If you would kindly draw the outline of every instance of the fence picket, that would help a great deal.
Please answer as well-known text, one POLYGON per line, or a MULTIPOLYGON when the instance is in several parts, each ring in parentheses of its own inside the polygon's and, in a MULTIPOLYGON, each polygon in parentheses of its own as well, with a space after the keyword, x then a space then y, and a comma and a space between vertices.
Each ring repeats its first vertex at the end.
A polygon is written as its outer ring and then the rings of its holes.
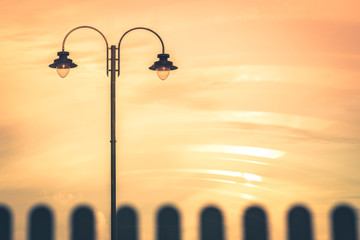
POLYGON ((157 218, 157 240, 180 240, 181 238, 180 233, 181 235, 180 222, 180 217, 178 212, 177 209, 171 206, 164 206, 158 211, 157 218))
POLYGON ((94 216, 91 208, 86 206, 78 206, 73 212, 71 218, 71 240, 95 240, 94 216))
POLYGON ((200 216, 201 226, 200 235, 201 233, 201 240, 223 240, 224 238, 224 232, 223 219, 221 211, 217 208, 212 206, 210 206, 203 209, 200 216))
POLYGON ((357 223, 356 215, 352 207, 345 205, 340 205, 336 207, 332 211, 331 215, 332 225, 332 239, 335 240, 356 240, 358 239, 356 221, 357 223))
POLYGON ((35 206, 30 212, 29 219, 28 227, 29 225, 28 235, 28 239, 31 240, 53 240, 54 232, 54 225, 53 214, 50 208, 44 205, 37 205, 39 206, 35 206))
POLYGON ((267 219, 265 211, 260 207, 258 207, 254 206, 249 208, 245 211, 244 222, 244 239, 247 240, 267 240, 268 238, 268 232, 267 219))
POLYGON ((0 205, 0 239, 3 240, 11 240, 12 238, 12 219, 11 212, 6 206, 2 205, 0 205))
POLYGON ((117 215, 117 222, 118 226, 117 231, 117 240, 138 240, 138 225, 137 214, 135 209, 129 206, 123 206, 118 210, 117 215))
POLYGON ((311 215, 309 211, 306 207, 297 205, 299 206, 297 206, 292 207, 292 208, 288 213, 287 219, 288 223, 288 239, 291 240, 313 240, 313 233, 312 226, 311 215))

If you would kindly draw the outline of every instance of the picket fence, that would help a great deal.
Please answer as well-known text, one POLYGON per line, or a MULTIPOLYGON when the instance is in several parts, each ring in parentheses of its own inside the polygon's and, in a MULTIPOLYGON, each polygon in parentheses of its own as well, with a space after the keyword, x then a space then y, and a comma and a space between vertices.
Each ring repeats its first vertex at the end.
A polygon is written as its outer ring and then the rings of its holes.
MULTIPOLYGON (((334 207, 330 213, 331 230, 329 239, 336 240, 358 240, 358 221, 355 209, 349 205, 342 204, 334 207)), ((28 219, 27 240, 54 240, 54 219, 52 211, 50 207, 43 205, 37 205, 30 210, 28 219)), ((287 240, 314 240, 314 232, 311 213, 305 206, 297 205, 291 208, 287 214, 287 240)), ((247 240, 269 240, 267 217, 266 211, 262 207, 256 206, 251 206, 244 211, 243 218, 243 226, 238 226, 243 228, 243 234, 242 239, 247 240)), ((181 228, 179 211, 175 207, 167 205, 161 207, 157 214, 156 221, 156 240, 181 240, 181 228)), ((77 207, 72 211, 70 236, 71 240, 96 240, 95 221, 93 211, 90 207, 82 205, 77 207)), ((200 216, 200 232, 199 236, 200 240, 225 240, 225 231, 223 221, 223 216, 221 210, 214 206, 208 206, 202 209, 200 216)), ((139 239, 137 210, 129 206, 122 206, 117 213, 117 219, 118 223, 117 236, 117 240, 137 240, 139 239)), ((13 240, 13 217, 10 209, 4 205, 0 205, 0 240, 13 240)))

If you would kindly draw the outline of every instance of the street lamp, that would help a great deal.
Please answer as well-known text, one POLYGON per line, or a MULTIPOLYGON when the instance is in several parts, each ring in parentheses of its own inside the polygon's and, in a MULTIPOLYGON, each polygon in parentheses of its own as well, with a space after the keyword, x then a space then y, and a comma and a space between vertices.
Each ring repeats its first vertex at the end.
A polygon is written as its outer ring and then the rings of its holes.
POLYGON ((114 44, 109 48, 108 42, 104 35, 96 28, 89 26, 80 26, 68 32, 63 41, 62 46, 62 51, 58 52, 58 59, 55 59, 53 63, 48 66, 51 68, 56 68, 58 75, 63 78, 67 76, 71 68, 74 68, 78 66, 68 57, 70 53, 65 51, 65 42, 68 36, 74 31, 81 28, 88 28, 97 31, 104 38, 106 45, 106 71, 107 77, 110 71, 111 81, 111 156, 111 240, 116 240, 116 168, 116 149, 115 145, 116 141, 115 132, 115 87, 116 71, 120 77, 120 45, 125 35, 131 31, 140 29, 149 31, 156 35, 160 41, 162 46, 162 53, 158 55, 159 61, 156 61, 149 69, 157 72, 157 74, 161 80, 165 80, 168 76, 170 71, 178 69, 170 60, 168 62, 169 54, 166 54, 163 42, 159 35, 151 29, 142 27, 133 28, 124 33, 120 39, 117 48, 114 44), (116 57, 116 50, 118 56, 116 57), (109 50, 110 52, 110 58, 109 55, 109 50), (110 68, 109 65, 109 60, 110 62, 110 68), (116 60, 118 64, 116 65, 116 60))

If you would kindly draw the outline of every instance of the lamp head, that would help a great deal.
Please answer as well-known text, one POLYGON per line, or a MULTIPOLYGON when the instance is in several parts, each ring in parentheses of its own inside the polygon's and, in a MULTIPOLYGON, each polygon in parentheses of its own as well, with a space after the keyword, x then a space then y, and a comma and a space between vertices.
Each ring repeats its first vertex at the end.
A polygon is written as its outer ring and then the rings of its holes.
POLYGON ((172 62, 167 60, 169 58, 169 54, 164 54, 158 54, 159 61, 157 61, 150 67, 148 68, 151 70, 156 70, 157 74, 161 80, 165 80, 168 76, 171 70, 175 70, 179 68, 175 66, 174 67, 172 62))
POLYGON ((49 67, 52 68, 56 68, 57 72, 60 77, 65 78, 68 74, 70 70, 70 68, 74 68, 78 66, 70 59, 66 57, 69 55, 69 52, 63 51, 60 52, 59 52, 56 54, 60 57, 59 58, 54 60, 54 63, 50 64, 49 67))

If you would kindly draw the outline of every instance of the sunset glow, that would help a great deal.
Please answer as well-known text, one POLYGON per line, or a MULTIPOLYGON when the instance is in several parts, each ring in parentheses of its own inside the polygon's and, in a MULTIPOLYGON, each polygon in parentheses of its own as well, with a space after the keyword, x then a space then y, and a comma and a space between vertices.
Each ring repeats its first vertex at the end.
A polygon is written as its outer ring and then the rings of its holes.
POLYGON ((195 151, 205 152, 226 153, 236 154, 243 155, 273 159, 279 158, 285 154, 284 152, 275 150, 256 147, 242 146, 217 145, 195 145, 190 148, 190 150, 195 151))
POLYGON ((315 240, 331 240, 330 211, 338 203, 350 204, 358 213, 360 208, 360 160, 360 20, 358 0, 278 1, 209 0, 179 1, 81 1, 17 1, 3 0, 0 19, 0 204, 8 206, 13 213, 13 240, 27 240, 28 214, 34 205, 47 204, 54 211, 56 240, 68 240, 70 235, 69 224, 72 209, 81 203, 93 207, 96 219, 97 239, 109 240, 110 206, 110 79, 107 75, 106 45, 101 35, 91 29, 81 29, 72 33, 66 41, 66 48, 77 67, 70 70, 65 66, 58 70, 64 78, 58 76, 56 69, 48 67, 61 50, 65 35, 73 28, 86 25, 100 29, 111 46, 118 44, 121 36, 131 28, 144 27, 152 29, 160 35, 172 62, 179 68, 175 71, 157 69, 161 79, 149 69, 162 51, 162 45, 154 34, 140 30, 129 33, 121 43, 120 64, 121 74, 116 80, 116 100, 117 206, 129 205, 137 209, 140 221, 139 240, 156 240, 156 213, 162 205, 171 205, 180 210, 183 240, 197 240, 199 235, 199 218, 202 208, 209 205, 222 209, 227 239, 242 239, 242 218, 246 208, 255 205, 265 208, 269 223, 269 239, 287 240, 286 213, 295 203, 307 206, 312 214, 315 240))

